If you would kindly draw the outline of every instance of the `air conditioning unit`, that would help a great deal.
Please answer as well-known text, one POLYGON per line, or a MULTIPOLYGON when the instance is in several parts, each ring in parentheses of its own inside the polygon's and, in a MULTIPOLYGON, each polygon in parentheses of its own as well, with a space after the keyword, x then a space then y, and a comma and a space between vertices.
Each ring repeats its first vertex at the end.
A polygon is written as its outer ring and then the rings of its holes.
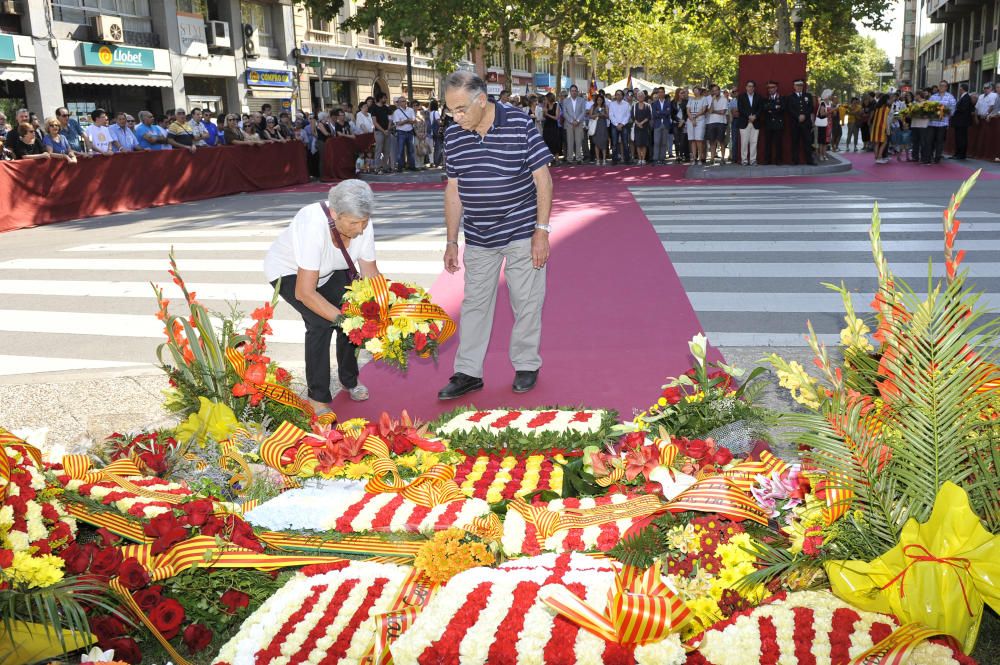
POLYGON ((101 15, 93 17, 93 26, 97 41, 111 43, 124 43, 124 33, 122 20, 120 17, 112 16, 101 15))
POLYGON ((21 12, 16 1, 14 0, 2 0, 0 3, 0 14, 11 15, 19 15, 21 12))
POLYGON ((207 42, 209 47, 218 48, 231 48, 231 40, 228 22, 215 20, 210 20, 207 24, 207 42))
POLYGON ((255 57, 259 52, 259 40, 257 31, 253 25, 249 24, 245 24, 243 27, 244 35, 244 52, 249 57, 255 57))

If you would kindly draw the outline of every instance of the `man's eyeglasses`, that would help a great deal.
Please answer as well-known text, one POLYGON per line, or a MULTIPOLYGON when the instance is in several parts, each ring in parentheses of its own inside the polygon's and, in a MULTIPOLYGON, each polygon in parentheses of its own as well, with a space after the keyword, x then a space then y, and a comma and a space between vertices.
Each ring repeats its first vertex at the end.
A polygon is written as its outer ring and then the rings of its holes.
POLYGON ((67 113, 61 113, 57 115, 60 117, 69 117, 69 114, 67 113))

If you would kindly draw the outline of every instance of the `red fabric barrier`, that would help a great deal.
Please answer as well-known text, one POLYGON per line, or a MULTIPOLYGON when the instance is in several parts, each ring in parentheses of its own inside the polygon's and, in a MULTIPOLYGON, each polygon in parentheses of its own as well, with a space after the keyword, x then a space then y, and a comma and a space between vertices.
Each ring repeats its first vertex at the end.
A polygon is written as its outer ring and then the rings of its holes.
MULTIPOLYGON (((992 161, 1000 156, 1000 118, 996 117, 989 121, 975 121, 969 129, 969 136, 967 156, 971 158, 981 159, 992 161)), ((949 128, 944 152, 951 154, 954 149, 954 130, 949 128)))
MULTIPOLYGON (((766 99, 767 95, 767 81, 774 80, 778 85, 778 92, 782 97, 786 97, 794 92, 793 80, 806 77, 807 58, 805 53, 766 53, 739 56, 739 77, 738 93, 744 93, 747 81, 755 80, 757 93, 766 99)), ((782 164, 791 164, 791 122, 787 112, 785 116, 782 155, 782 164)), ((759 121, 760 130, 757 153, 759 161, 763 163, 766 142, 765 119, 759 121)), ((817 104, 820 91, 809 90, 817 104)), ((804 163, 804 157, 800 155, 799 163, 804 163)))
POLYGON ((356 161, 358 154, 369 150, 374 144, 374 133, 352 136, 339 135, 328 139, 324 142, 320 180, 327 182, 356 178, 356 161))
POLYGON ((309 182, 304 144, 297 142, 251 146, 229 146, 199 149, 193 154, 185 150, 125 153, 106 157, 81 158, 76 165, 60 160, 25 160, 0 163, 0 232, 8 230, 252 191, 276 188, 309 182))

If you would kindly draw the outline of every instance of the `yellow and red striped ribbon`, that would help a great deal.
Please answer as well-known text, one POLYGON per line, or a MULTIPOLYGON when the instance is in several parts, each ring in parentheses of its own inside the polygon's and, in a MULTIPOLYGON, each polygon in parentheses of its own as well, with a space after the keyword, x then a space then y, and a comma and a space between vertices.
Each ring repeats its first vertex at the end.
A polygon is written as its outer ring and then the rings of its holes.
POLYGON ((9 446, 21 448, 34 462, 36 466, 39 470, 43 469, 42 456, 39 449, 23 440, 4 428, 0 428, 0 478, 4 481, 2 494, 0 494, 0 498, 6 497, 7 490, 11 477, 12 470, 10 461, 8 455, 4 449, 9 446))
POLYGON ((188 497, 159 492, 138 486, 124 476, 139 476, 144 475, 133 460, 125 458, 113 461, 102 469, 91 471, 91 460, 85 455, 74 454, 63 456, 62 465, 66 473, 73 479, 80 480, 86 483, 110 482, 134 494, 148 499, 176 505, 181 503, 188 497))
POLYGON ((304 536, 290 535, 278 532, 257 532, 257 537, 270 547, 280 550, 293 550, 328 553, 336 552, 341 553, 376 556, 406 557, 411 560, 415 557, 424 541, 391 541, 375 536, 352 535, 339 540, 333 540, 317 536, 304 536))
POLYGON ((539 545, 543 546, 546 539, 558 531, 596 526, 619 520, 636 518, 651 515, 664 510, 664 504, 654 495, 644 495, 619 504, 608 504, 585 509, 564 509, 557 511, 551 510, 543 506, 529 504, 519 497, 515 497, 511 502, 509 507, 517 512, 528 522, 534 525, 539 545))
POLYGON ((486 540, 498 541, 502 539, 503 531, 503 525, 496 513, 490 512, 485 515, 474 518, 468 526, 464 527, 466 531, 486 540))
POLYGON ((926 640, 939 635, 944 636, 951 641, 955 650, 959 648, 953 637, 919 623, 910 623, 902 626, 871 648, 852 659, 850 665, 902 665, 907 662, 916 647, 926 640))
MULTIPOLYGON (((437 340, 438 345, 442 344, 456 332, 457 326, 444 309, 437 305, 430 303, 408 303, 400 301, 390 307, 388 281, 382 274, 367 280, 375 295, 375 301, 379 308, 379 317, 376 321, 379 327, 377 337, 384 336, 393 319, 404 316, 415 321, 441 322, 441 331, 437 340)), ((353 316, 363 316, 360 307, 353 303, 345 302, 343 308, 344 313, 353 316)), ((417 353, 424 357, 429 356, 429 351, 417 353)), ((381 359, 382 354, 374 354, 375 359, 381 359)))
POLYGON ((389 647, 401 634, 407 630, 422 610, 430 601, 438 587, 417 570, 413 568, 404 581, 387 611, 374 617, 376 625, 373 643, 362 662, 370 662, 376 665, 392 665, 393 661, 389 647))
POLYGON ((745 460, 722 472, 722 476, 730 479, 743 491, 749 493, 758 475, 769 476, 773 473, 783 474, 791 468, 788 464, 767 450, 761 452, 759 461, 745 460))
POLYGON ((679 494, 664 507, 671 512, 695 511, 717 513, 735 521, 747 519, 767 526, 768 520, 767 514, 750 495, 745 492, 731 479, 719 475, 699 480, 679 494))
POLYGON ((115 513, 107 512, 94 512, 79 504, 68 500, 65 504, 65 509, 70 515, 79 520, 97 527, 103 527, 120 536, 139 542, 151 542, 155 539, 149 537, 144 533, 142 525, 115 513))
POLYGON ((264 463, 288 476, 296 476, 300 474, 307 464, 318 462, 310 446, 299 446, 292 461, 287 464, 282 461, 286 452, 297 445, 309 433, 286 420, 261 444, 259 454, 264 463))
POLYGON ((548 587, 540 593, 541 599, 556 611, 602 639, 619 644, 633 646, 658 642, 683 626, 690 618, 690 611, 680 598, 662 583, 659 562, 644 572, 640 572, 628 566, 616 572, 615 583, 609 591, 607 608, 601 612, 562 586, 548 587))
POLYGON ((824 500, 823 517, 827 525, 831 525, 849 511, 854 493, 848 486, 848 482, 845 475, 835 472, 829 474, 823 482, 823 496, 824 500))
POLYGON ((310 403, 300 397, 292 390, 284 386, 269 382, 257 383, 246 380, 247 363, 244 355, 236 348, 230 347, 225 350, 226 357, 241 381, 249 383, 267 398, 275 402, 298 409, 308 415, 311 419, 316 417, 315 411, 310 403))

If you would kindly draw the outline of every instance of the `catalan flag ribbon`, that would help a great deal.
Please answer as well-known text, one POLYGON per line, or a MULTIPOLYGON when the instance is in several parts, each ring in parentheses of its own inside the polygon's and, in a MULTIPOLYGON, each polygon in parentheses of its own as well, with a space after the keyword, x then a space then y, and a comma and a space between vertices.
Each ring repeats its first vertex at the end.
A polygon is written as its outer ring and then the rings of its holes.
POLYGON ((546 539, 558 531, 596 526, 620 520, 649 516, 663 511, 665 505, 654 495, 644 495, 619 504, 609 504, 583 509, 566 509, 555 511, 542 506, 529 504, 519 497, 515 497, 511 502, 509 508, 515 510, 529 523, 535 526, 539 545, 543 545, 546 539))
POLYGON ((286 387, 279 384, 269 382, 257 383, 251 382, 246 378, 247 364, 245 357, 237 348, 229 347, 225 352, 228 361, 241 381, 250 383, 267 398, 275 402, 300 410, 313 418, 317 417, 315 411, 309 402, 301 398, 293 391, 286 387))
POLYGON ((850 661, 850 665, 901 665, 907 662, 916 647, 924 641, 933 637, 943 636, 952 643, 953 648, 960 649, 957 641, 951 636, 918 623, 911 623, 902 626, 868 650, 860 654, 850 661))
POLYGON ((134 494, 148 499, 176 505, 181 503, 188 497, 159 492, 138 486, 129 480, 128 477, 143 476, 142 472, 133 460, 124 458, 113 461, 102 469, 91 470, 91 460, 85 455, 74 454, 62 457, 62 465, 67 475, 76 480, 81 480, 86 483, 110 482, 134 494))
POLYGON ((10 480, 11 472, 11 466, 10 461, 5 449, 9 446, 19 448, 32 459, 37 467, 41 470, 43 468, 42 461, 41 450, 21 439, 6 429, 0 428, 0 481, 4 481, 0 493, 0 499, 5 497, 10 480))
POLYGON ((615 583, 609 591, 607 606, 603 612, 598 610, 562 586, 545 587, 540 594, 541 599, 555 611, 597 636, 607 641, 627 646, 637 646, 661 641, 687 623, 690 618, 690 611, 680 598, 661 581, 660 563, 642 572, 628 565, 616 572, 615 583))
POLYGON ((390 651, 391 644, 412 625, 418 615, 430 601, 438 587, 420 572, 413 568, 400 588, 388 611, 374 617, 376 625, 373 645, 367 660, 375 665, 392 665, 393 661, 390 651))

